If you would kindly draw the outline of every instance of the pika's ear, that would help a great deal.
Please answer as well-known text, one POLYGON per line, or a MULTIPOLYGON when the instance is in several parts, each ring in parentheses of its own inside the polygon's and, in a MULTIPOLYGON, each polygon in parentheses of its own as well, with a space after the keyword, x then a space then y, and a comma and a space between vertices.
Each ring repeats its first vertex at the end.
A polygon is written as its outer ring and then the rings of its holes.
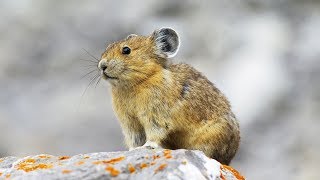
POLYGON ((133 34, 131 34, 127 36, 126 40, 130 39, 130 38, 138 36, 139 35, 133 34))
POLYGON ((152 35, 152 37, 154 40, 156 47, 156 54, 164 58, 170 58, 174 57, 177 53, 179 49, 180 43, 179 37, 177 33, 177 32, 170 28, 160 28, 162 29, 155 30, 152 35))

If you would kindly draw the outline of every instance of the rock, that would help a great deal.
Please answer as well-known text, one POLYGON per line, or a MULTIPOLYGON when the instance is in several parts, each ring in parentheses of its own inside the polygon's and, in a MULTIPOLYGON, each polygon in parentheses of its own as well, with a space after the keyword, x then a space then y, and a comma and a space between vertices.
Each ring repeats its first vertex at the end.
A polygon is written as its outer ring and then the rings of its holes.
POLYGON ((25 179, 83 179, 169 179, 173 180, 178 179, 203 179, 224 180, 245 179, 237 171, 226 165, 222 165, 216 160, 208 158, 200 151, 194 151, 181 149, 179 150, 166 150, 162 149, 152 150, 142 148, 131 151, 108 152, 104 152, 76 155, 71 157, 67 156, 56 156, 44 154, 34 156, 30 156, 22 158, 12 157, 7 157, 0 159, 0 179, 14 179, 16 180, 25 179))

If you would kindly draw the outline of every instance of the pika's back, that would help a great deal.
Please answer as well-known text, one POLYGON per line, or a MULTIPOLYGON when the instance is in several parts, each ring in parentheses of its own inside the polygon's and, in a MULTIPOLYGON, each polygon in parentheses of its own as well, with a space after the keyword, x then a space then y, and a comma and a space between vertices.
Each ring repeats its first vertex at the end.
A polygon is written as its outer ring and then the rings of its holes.
POLYGON ((172 64, 169 68, 172 74, 176 87, 180 87, 180 96, 183 101, 190 105, 190 109, 193 109, 192 113, 193 115, 197 114, 199 118, 194 118, 200 120, 215 120, 219 121, 223 120, 238 124, 232 112, 230 103, 224 94, 205 76, 200 72, 191 66, 187 64, 183 63, 178 64, 172 64))

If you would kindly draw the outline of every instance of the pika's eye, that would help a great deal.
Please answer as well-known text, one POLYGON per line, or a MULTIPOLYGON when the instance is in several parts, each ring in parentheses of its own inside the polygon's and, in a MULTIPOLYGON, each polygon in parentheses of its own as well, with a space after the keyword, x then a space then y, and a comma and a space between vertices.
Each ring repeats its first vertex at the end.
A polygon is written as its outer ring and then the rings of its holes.
POLYGON ((130 54, 131 50, 129 47, 123 47, 122 50, 122 54, 130 54))

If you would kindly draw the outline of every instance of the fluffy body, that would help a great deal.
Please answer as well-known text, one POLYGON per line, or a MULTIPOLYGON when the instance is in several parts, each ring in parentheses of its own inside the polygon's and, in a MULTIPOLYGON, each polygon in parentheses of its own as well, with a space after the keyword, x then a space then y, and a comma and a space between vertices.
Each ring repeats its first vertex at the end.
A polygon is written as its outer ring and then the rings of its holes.
POLYGON ((146 144, 171 149, 195 149, 203 151, 206 155, 219 161, 224 164, 229 164, 238 149, 240 138, 239 125, 232 111, 229 103, 225 96, 204 76, 190 65, 184 64, 171 64, 165 56, 160 51, 156 43, 156 34, 149 36, 132 36, 124 40, 110 45, 102 55, 99 65, 105 64, 108 68, 103 71, 104 78, 109 80, 112 85, 112 97, 113 107, 122 128, 126 144, 130 149, 142 146, 146 144), (121 49, 125 46, 131 48, 131 53, 127 55, 122 54, 121 49))

